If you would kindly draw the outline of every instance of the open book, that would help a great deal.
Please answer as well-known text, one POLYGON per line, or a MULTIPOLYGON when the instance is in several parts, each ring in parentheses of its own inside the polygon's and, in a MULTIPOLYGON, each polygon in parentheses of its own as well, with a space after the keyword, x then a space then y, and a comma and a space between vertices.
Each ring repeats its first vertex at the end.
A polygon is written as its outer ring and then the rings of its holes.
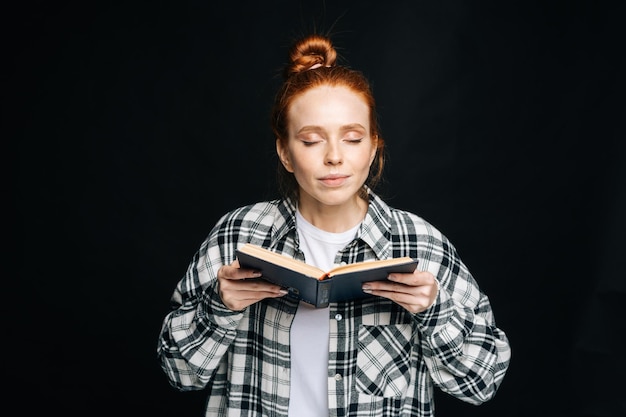
POLYGON ((261 270, 263 279, 283 287, 293 296, 317 307, 326 307, 331 302, 347 301, 372 296, 362 291, 363 282, 386 280, 389 273, 410 273, 415 270, 418 261, 407 257, 368 261, 338 266, 329 271, 325 271, 295 259, 277 253, 253 244, 246 244, 235 251, 241 267, 261 270))

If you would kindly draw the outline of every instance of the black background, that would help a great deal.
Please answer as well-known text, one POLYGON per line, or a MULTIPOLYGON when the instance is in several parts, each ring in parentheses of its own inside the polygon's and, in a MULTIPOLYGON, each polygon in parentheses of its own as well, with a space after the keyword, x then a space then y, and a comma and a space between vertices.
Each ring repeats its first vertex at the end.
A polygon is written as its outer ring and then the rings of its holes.
POLYGON ((23 2, 4 11, 2 102, 5 190, 9 194, 4 302, 3 373, 7 400, 14 400, 21 416, 54 412, 66 415, 202 416, 205 392, 179 393, 170 387, 156 360, 157 335, 172 292, 196 249, 220 216, 232 208, 275 196, 274 177, 276 162, 268 119, 269 107, 292 36, 312 30, 332 30, 337 48, 348 63, 370 77, 378 102, 381 127, 389 149, 386 181, 378 191, 391 205, 419 213, 449 236, 492 302, 497 324, 509 335, 513 354, 510 369, 494 399, 478 408, 437 392, 437 416, 625 416, 623 326, 626 285, 623 267, 626 202, 624 72, 625 3, 594 1, 333 1, 282 1, 258 2, 23 2))

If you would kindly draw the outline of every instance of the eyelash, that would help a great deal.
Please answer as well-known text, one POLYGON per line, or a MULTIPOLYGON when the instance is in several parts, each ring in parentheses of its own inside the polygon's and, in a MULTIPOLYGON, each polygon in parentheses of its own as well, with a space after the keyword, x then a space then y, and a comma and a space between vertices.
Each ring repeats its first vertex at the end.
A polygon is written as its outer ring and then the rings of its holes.
MULTIPOLYGON (((357 144, 362 142, 363 138, 358 138, 360 139, 346 139, 346 142, 353 144, 357 144)), ((307 147, 314 145, 317 143, 319 143, 319 141, 307 141, 303 140, 302 143, 307 147)))

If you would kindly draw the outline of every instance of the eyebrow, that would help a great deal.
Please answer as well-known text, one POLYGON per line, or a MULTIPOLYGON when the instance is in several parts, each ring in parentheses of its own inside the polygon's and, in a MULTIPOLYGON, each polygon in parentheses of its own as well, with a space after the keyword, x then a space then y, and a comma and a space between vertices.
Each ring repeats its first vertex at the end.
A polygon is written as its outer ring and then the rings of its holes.
MULTIPOLYGON (((310 132, 315 132, 324 131, 325 129, 320 126, 312 125, 308 125, 303 127, 296 133, 298 134, 310 132)), ((365 127, 359 123, 354 123, 342 126, 341 126, 340 130, 343 132, 347 131, 356 130, 362 130, 366 131, 365 127)))

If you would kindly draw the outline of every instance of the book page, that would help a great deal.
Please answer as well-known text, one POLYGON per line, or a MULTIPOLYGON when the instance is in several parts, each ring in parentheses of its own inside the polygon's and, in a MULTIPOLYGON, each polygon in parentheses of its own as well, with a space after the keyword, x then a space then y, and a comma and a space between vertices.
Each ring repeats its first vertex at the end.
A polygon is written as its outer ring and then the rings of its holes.
POLYGON ((296 259, 292 258, 252 244, 247 244, 239 248, 240 251, 275 264, 278 265, 283 266, 297 272, 320 279, 324 278, 326 275, 325 271, 296 259))
POLYGON ((395 265, 405 264, 414 261, 409 257, 403 257, 399 258, 394 258, 382 260, 376 260, 366 261, 350 264, 342 265, 334 268, 330 271, 328 273, 329 276, 372 269, 395 265))
POLYGON ((252 244, 247 244, 239 248, 240 251, 275 264, 285 267, 308 276, 316 277, 317 279, 321 280, 334 275, 373 269, 389 266, 409 263, 413 261, 410 257, 395 258, 382 260, 373 260, 338 266, 327 272, 301 261, 252 244))

